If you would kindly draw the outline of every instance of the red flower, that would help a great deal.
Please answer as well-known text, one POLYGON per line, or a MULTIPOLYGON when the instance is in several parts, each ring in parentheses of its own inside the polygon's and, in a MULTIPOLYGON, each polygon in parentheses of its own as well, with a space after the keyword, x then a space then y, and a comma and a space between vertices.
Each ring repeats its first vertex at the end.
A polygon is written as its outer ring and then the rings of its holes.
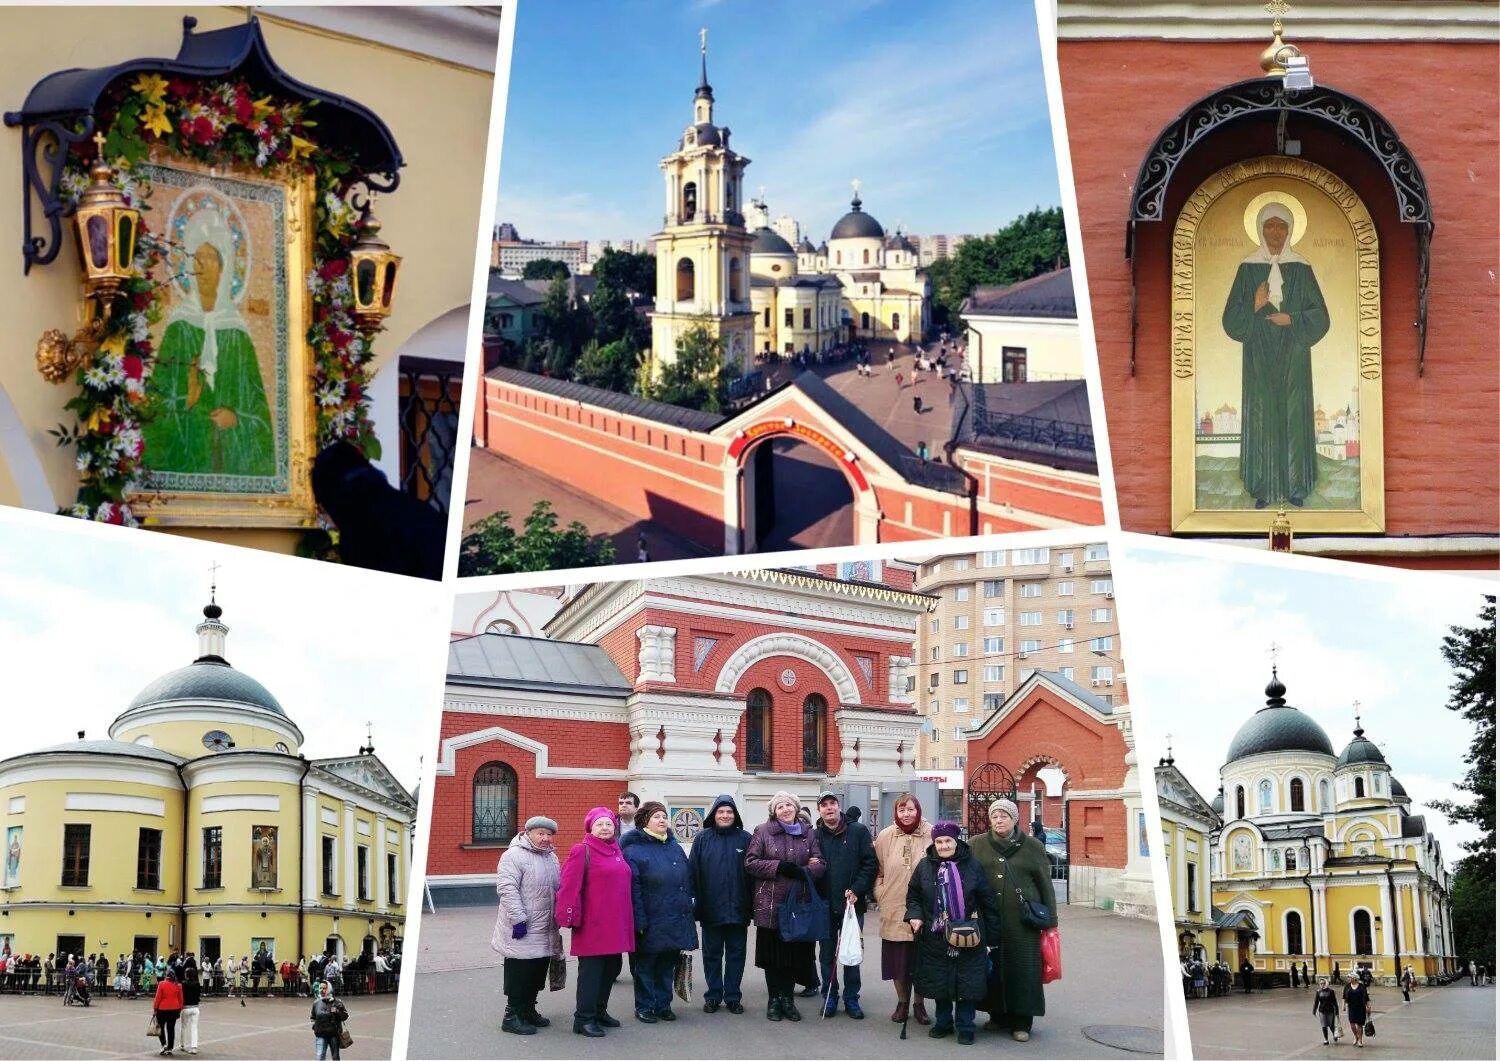
POLYGON ((193 92, 194 86, 192 82, 177 78, 173 78, 168 81, 168 92, 171 96, 178 97, 184 97, 189 95, 193 92))
POLYGON ((362 388, 359 383, 350 382, 347 388, 347 395, 350 402, 357 402, 362 398, 363 394, 362 388))
POLYGON ((144 367, 144 363, 140 357, 133 355, 126 355, 122 360, 122 367, 127 379, 138 380, 142 378, 144 367))
POLYGON ((154 345, 148 340, 143 340, 136 343, 135 345, 142 357, 150 357, 154 352, 154 345))
POLYGON ((267 118, 267 123, 273 130, 280 130, 284 126, 284 121, 280 113, 273 111, 267 118))
POLYGON ((242 87, 237 93, 234 106, 236 116, 241 124, 249 125, 253 118, 253 108, 252 101, 242 87))
POLYGON ((152 300, 150 294, 146 292, 136 292, 131 297, 132 308, 138 312, 145 312, 149 307, 152 300))
POLYGON ((334 258, 325 262, 320 268, 320 273, 324 279, 332 280, 344 276, 348 269, 348 260, 343 258, 334 258))
POLYGON ((212 120, 206 116, 199 116, 192 122, 191 138, 200 145, 207 146, 213 143, 216 136, 212 120))

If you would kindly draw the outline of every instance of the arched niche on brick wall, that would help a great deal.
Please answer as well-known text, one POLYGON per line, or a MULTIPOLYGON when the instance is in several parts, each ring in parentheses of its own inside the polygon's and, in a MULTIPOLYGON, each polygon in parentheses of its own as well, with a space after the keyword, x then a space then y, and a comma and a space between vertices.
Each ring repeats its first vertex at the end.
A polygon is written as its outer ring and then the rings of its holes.
POLYGON ((733 652, 720 671, 715 684, 715 692, 733 693, 740 679, 753 664, 774 656, 789 656, 804 660, 822 671, 832 683, 840 704, 857 704, 861 702, 854 676, 842 659, 831 649, 805 636, 791 633, 773 633, 753 638, 733 652))

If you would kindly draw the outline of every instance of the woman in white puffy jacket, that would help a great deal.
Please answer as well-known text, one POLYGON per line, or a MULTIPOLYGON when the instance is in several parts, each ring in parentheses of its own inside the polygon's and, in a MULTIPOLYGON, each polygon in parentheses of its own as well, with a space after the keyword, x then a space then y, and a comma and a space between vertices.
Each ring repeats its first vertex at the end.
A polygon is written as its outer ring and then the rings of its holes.
POLYGON ((528 1036, 551 1023, 537 1012, 537 997, 547 981, 550 959, 562 953, 561 936, 555 920, 554 906, 561 879, 561 866, 553 848, 558 826, 553 819, 533 815, 500 858, 497 870, 498 911, 491 946, 504 957, 503 989, 507 1001, 501 1031, 528 1036))

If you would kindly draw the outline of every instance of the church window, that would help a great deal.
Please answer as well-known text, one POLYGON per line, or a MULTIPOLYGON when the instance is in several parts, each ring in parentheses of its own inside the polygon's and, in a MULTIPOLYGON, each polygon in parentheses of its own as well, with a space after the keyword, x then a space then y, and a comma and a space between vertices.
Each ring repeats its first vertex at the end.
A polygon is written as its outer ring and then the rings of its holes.
POLYGON ((387 903, 393 905, 399 904, 398 860, 395 852, 386 852, 387 903))
POLYGON ((223 850, 222 837, 222 827, 206 827, 202 831, 202 889, 213 889, 222 887, 223 850))
POLYGON ((784 327, 791 329, 794 325, 794 309, 788 307, 784 312, 784 327))
POLYGON ((139 830, 136 888, 144 890, 161 890, 162 830, 143 828, 139 830))
POLYGON ((1354 778, 1354 799, 1363 798, 1365 794, 1364 782, 1363 778, 1354 778))
POLYGON ((1381 776, 1377 773, 1373 774, 1374 786, 1374 790, 1378 795, 1382 790, 1382 781, 1381 776))
POLYGON ((827 702, 822 695, 814 693, 805 698, 803 705, 802 736, 803 749, 802 766, 804 772, 824 772, 826 768, 826 732, 827 702))
POLYGON ((763 328, 770 329, 772 322, 771 318, 772 312, 770 306, 764 308, 763 321, 763 328))
POLYGON ((1011 347, 1002 347, 1002 382, 1027 382, 1027 348, 1011 347))
POLYGON ((836 264, 842 264, 842 254, 841 250, 836 252, 836 264))
POLYGON ((751 691, 747 699, 745 721, 745 770, 766 770, 770 768, 770 752, 772 745, 772 699, 768 691, 762 688, 757 688, 751 691))
POLYGON ((1246 815, 1246 797, 1244 786, 1236 786, 1236 818, 1244 818, 1246 815))
POLYGON ((868 331, 870 327, 870 317, 868 312, 861 312, 861 322, 860 327, 862 331, 868 331))
POLYGON ((1303 953, 1302 920, 1298 911, 1289 911, 1286 916, 1287 950, 1288 955, 1299 955, 1303 953))
POLYGON ((324 835, 321 839, 321 890, 324 895, 337 896, 337 862, 336 837, 324 835))
POLYGON ((1290 802, 1290 810, 1294 812, 1301 812, 1305 810, 1304 801, 1304 786, 1301 778, 1292 778, 1289 788, 1290 802))
POLYGON ((743 271, 741 262, 738 257, 732 257, 729 264, 729 283, 730 299, 734 301, 743 301, 745 297, 743 286, 743 271))
POLYGON ((68 887, 86 887, 89 882, 89 865, 91 838, 91 824, 65 824, 62 876, 61 885, 68 887))
POLYGON ((870 252, 867 247, 863 252, 863 264, 869 264, 870 258, 870 252))
POLYGON ((1263 779, 1259 784, 1259 812, 1266 815, 1272 811, 1272 787, 1271 782, 1267 779, 1263 779))
POLYGON ((1287 871, 1295 871, 1297 868, 1297 857, 1296 850, 1292 848, 1288 848, 1285 852, 1285 862, 1287 871))
POLYGON ((1331 803, 1329 795, 1329 783, 1326 778, 1319 781, 1319 812, 1326 812, 1331 809, 1331 803))
POLYGON ((1361 909, 1353 913, 1354 953, 1360 955, 1368 955, 1374 953, 1371 919, 1368 911, 1361 909))
POLYGON ((676 269, 677 301, 690 301, 695 299, 695 271, 693 262, 690 258, 684 257, 679 260, 676 269))
POLYGON ((802 326, 804 330, 812 328, 812 310, 809 308, 804 308, 802 312, 802 326))
POLYGON ((1198 867, 1196 863, 1188 862, 1186 866, 1187 874, 1187 908, 1190 913, 1199 912, 1199 904, 1197 880, 1197 873, 1198 867))
POLYGON ((366 845, 359 845, 356 850, 357 854, 358 898, 363 901, 371 900, 370 885, 370 848, 366 845))
POLYGON ((473 784, 472 839, 475 843, 503 843, 509 841, 516 831, 518 792, 516 772, 505 763, 492 762, 484 765, 476 772, 473 784))
POLYGON ((698 200, 696 182, 688 182, 683 186, 682 199, 682 218, 690 220, 696 215, 698 200))
POLYGON ((893 331, 899 332, 900 326, 900 313, 892 313, 891 326, 893 331))

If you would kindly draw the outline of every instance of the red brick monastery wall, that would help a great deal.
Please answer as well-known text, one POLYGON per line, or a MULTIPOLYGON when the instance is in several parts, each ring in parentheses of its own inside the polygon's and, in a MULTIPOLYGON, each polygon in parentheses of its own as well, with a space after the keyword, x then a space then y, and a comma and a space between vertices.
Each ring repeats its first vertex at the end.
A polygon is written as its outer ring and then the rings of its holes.
MULTIPOLYGON (((1417 376, 1415 247, 1411 228, 1396 219, 1388 180, 1363 152, 1341 146, 1307 120, 1295 121, 1305 157, 1331 169, 1355 186, 1376 220, 1381 242, 1387 533, 1394 536, 1492 532, 1500 525, 1500 369, 1495 338, 1500 331, 1500 246, 1495 219, 1500 215, 1497 49, 1493 44, 1298 41, 1306 46, 1318 82, 1364 100, 1389 120, 1423 168, 1435 215, 1425 376, 1417 376)), ((1270 132, 1222 135, 1173 178, 1163 222, 1138 225, 1137 375, 1130 376, 1131 266, 1124 256, 1125 221, 1138 166, 1159 131, 1189 104, 1223 85, 1256 75, 1256 44, 1114 40, 1059 42, 1060 69, 1122 524, 1126 530, 1170 533, 1169 237, 1180 203, 1207 176, 1236 158, 1276 152, 1270 132)), ((1474 557, 1474 566, 1492 566, 1492 560, 1474 557)), ((1404 566, 1432 566, 1418 557, 1404 566)))

